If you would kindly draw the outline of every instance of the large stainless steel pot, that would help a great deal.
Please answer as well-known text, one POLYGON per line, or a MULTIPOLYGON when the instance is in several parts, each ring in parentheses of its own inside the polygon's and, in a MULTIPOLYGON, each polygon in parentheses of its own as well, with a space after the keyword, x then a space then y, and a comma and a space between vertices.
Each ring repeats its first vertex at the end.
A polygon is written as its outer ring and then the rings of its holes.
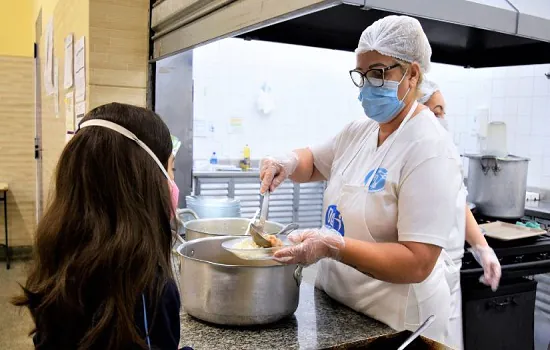
POLYGON ((499 157, 475 155, 466 155, 469 159, 468 180, 467 178, 468 192, 468 201, 474 203, 478 212, 486 216, 497 218, 510 219, 515 219, 520 218, 524 215, 527 181, 527 175, 529 159, 510 155, 506 157, 499 157))
POLYGON ((171 223, 172 227, 173 240, 172 247, 171 262, 173 274, 179 288, 180 282, 179 278, 180 274, 180 260, 178 252, 177 254, 177 249, 181 244, 185 242, 182 236, 184 235, 184 222, 188 221, 190 218, 194 219, 198 219, 197 214, 193 210, 187 209, 177 209, 175 219, 171 223))
POLYGON ((202 218, 217 218, 240 217, 241 213, 241 207, 240 200, 232 198, 197 196, 186 196, 187 207, 192 210, 202 218))
POLYGON ((182 306, 188 314, 202 320, 216 324, 241 326, 272 323, 291 315, 296 311, 299 300, 299 286, 301 282, 301 267, 294 265, 281 265, 273 261, 253 261, 241 260, 221 247, 222 242, 233 237, 211 237, 199 239, 182 244, 178 249, 181 256, 181 284, 182 306))
MULTIPOLYGON (((220 236, 244 236, 247 230, 250 220, 245 218, 218 218, 216 219, 206 219, 192 220, 184 223, 185 233, 185 239, 188 241, 201 238, 220 236)), ((283 225, 274 222, 268 221, 265 226, 265 231, 270 234, 278 233, 283 227, 283 225)))

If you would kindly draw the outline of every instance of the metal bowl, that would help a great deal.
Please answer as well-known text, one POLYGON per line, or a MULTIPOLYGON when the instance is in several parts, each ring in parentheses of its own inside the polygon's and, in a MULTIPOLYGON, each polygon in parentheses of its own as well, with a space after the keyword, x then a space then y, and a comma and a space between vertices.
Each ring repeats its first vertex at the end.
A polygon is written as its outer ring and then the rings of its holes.
MULTIPOLYGON (((246 233, 250 220, 245 218, 218 218, 216 219, 201 219, 188 221, 184 224, 185 232, 185 239, 188 241, 208 237, 231 236, 246 236, 246 233)), ((265 225, 265 232, 269 234, 274 234, 280 231, 285 226, 275 222, 267 221, 265 225)))

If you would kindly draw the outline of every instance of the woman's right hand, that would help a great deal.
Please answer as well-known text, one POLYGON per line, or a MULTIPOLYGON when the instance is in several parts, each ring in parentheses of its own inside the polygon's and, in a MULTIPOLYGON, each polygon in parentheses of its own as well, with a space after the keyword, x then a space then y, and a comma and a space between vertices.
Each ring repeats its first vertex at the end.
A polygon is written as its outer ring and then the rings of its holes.
POLYGON ((293 152, 286 157, 281 159, 272 158, 270 157, 262 159, 260 169, 260 174, 261 184, 260 193, 263 194, 268 191, 272 192, 295 171, 298 164, 298 156, 293 152))
POLYGON ((286 264, 300 264, 308 266, 315 263, 323 258, 331 258, 339 261, 340 252, 345 246, 345 241, 342 235, 330 228, 326 227, 318 229, 308 229, 299 231, 295 231, 288 235, 288 240, 295 244, 295 245, 278 250, 274 255, 274 260, 286 264))

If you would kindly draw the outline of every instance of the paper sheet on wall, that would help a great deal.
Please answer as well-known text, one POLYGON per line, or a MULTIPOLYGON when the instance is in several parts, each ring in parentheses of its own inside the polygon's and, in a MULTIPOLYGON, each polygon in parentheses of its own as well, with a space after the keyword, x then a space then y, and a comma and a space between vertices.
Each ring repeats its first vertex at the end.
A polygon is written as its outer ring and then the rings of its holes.
POLYGON ((44 85, 47 96, 53 94, 54 90, 53 82, 54 66, 53 35, 53 16, 48 23, 46 27, 45 36, 44 34, 45 42, 45 55, 44 78, 44 85))
POLYGON ((75 75, 74 79, 75 89, 75 102, 81 102, 86 99, 86 93, 85 60, 85 37, 81 37, 76 43, 74 49, 74 69, 75 75))
POLYGON ((86 112, 86 103, 87 102, 83 101, 75 104, 75 113, 76 117, 75 128, 78 128, 79 125, 86 112))
POLYGON ((86 98, 86 84, 85 73, 85 69, 81 69, 76 73, 75 78, 75 98, 76 102, 83 102, 86 98))
POLYGON ((232 134, 242 134, 243 132, 243 119, 241 118, 233 117, 229 119, 229 133, 232 134))
POLYGON ((74 92, 70 92, 66 93, 65 98, 65 109, 66 127, 66 131, 73 131, 75 130, 75 126, 74 101, 74 92))
POLYGON ((59 118, 59 81, 58 68, 59 68, 58 64, 58 60, 55 56, 54 59, 54 68, 53 89, 54 109, 55 118, 59 118))
POLYGON ((85 37, 83 36, 75 43, 74 52, 74 71, 75 73, 84 68, 85 66, 85 37))
POLYGON ((64 69, 64 89, 68 89, 68 88, 72 87, 73 83, 73 40, 74 37, 72 33, 65 38, 65 46, 64 69))

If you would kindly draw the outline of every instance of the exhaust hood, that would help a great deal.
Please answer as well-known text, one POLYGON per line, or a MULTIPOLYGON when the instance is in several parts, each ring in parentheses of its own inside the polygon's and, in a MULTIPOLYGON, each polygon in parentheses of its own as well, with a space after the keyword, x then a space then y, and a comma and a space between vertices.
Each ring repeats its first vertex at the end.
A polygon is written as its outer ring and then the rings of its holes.
POLYGON ((241 34, 239 38, 269 41, 339 50, 354 51, 362 30, 375 21, 390 14, 404 14, 417 18, 421 23, 431 44, 433 52, 432 61, 435 62, 476 68, 515 65, 542 64, 550 62, 550 0, 544 0, 361 0, 342 0, 335 6, 241 34))

